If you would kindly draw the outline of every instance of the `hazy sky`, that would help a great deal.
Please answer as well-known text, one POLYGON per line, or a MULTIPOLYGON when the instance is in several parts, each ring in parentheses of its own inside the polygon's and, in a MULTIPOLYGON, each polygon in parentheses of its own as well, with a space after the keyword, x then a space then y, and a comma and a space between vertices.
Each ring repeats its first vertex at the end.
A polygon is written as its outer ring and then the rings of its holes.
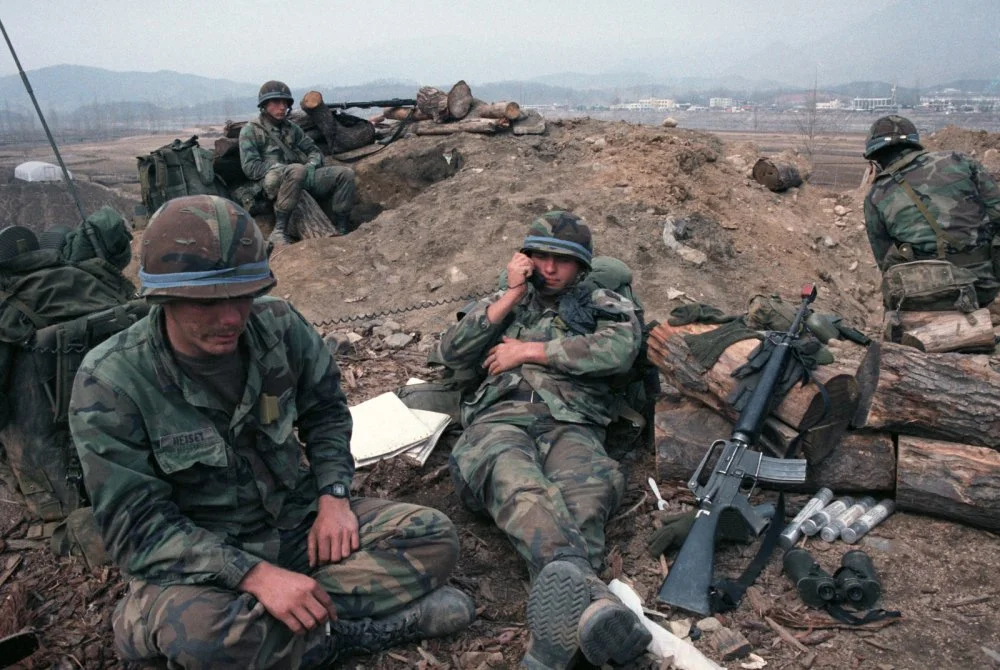
MULTIPOLYGON (((0 17, 26 71, 63 63, 136 71, 168 70, 248 82, 280 77, 295 87, 315 83, 355 84, 379 78, 448 83, 463 77, 472 83, 531 77, 562 72, 648 71, 653 66, 670 67, 679 75, 712 75, 748 52, 778 41, 797 46, 867 18, 897 0, 838 0, 830 3, 801 0, 511 0, 397 0, 261 2, 254 0, 90 0, 40 0, 33 2, 6 0, 0 4, 0 17)), ((17 72, 6 50, 0 56, 0 75, 17 72)))

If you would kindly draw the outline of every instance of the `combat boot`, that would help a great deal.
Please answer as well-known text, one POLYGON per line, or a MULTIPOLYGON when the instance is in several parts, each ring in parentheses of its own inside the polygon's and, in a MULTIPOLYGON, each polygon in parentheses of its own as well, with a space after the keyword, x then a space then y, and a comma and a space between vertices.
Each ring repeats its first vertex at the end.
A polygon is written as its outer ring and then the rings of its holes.
POLYGON ((581 651, 589 663, 599 666, 609 663, 620 665, 630 662, 644 652, 653 637, 635 613, 628 609, 595 572, 588 561, 578 558, 569 558, 582 570, 589 593, 589 604, 580 617, 577 632, 581 651))
POLYGON ((584 572, 574 563, 564 560, 555 560, 545 565, 539 572, 532 586, 527 603, 527 621, 531 637, 526 653, 522 661, 522 667, 534 670, 564 670, 572 666, 579 649, 577 628, 582 614, 590 602, 590 595, 584 572))
POLYGON ((637 615, 629 609, 616 597, 611 594, 611 598, 601 598, 594 601, 586 608, 579 620, 578 633, 580 647, 587 661, 596 666, 601 666, 608 663, 622 665, 633 660, 643 653, 651 641, 652 636, 639 619, 637 615))
POLYGON ((475 618, 475 608, 473 600, 463 592, 451 586, 443 586, 395 613, 377 618, 341 619, 331 622, 330 631, 336 642, 338 656, 362 653, 375 653, 397 645, 428 638, 440 637, 458 632, 469 626, 475 618))
POLYGON ((268 239, 269 244, 275 247, 288 245, 292 243, 288 233, 290 213, 277 210, 275 210, 275 224, 271 234, 268 239))

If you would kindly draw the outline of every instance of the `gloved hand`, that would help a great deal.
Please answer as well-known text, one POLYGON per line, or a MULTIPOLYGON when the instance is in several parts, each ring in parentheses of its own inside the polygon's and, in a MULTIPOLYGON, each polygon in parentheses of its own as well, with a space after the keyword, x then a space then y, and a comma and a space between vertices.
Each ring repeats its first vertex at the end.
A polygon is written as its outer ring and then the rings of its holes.
POLYGON ((696 509, 688 512, 681 513, 664 511, 654 512, 654 517, 659 526, 650 538, 647 547, 651 556, 656 559, 669 549, 681 546, 691 530, 696 517, 696 509))
POLYGON ((307 190, 313 189, 315 182, 315 176, 316 166, 310 163, 306 165, 306 173, 305 178, 303 182, 303 187, 307 190))

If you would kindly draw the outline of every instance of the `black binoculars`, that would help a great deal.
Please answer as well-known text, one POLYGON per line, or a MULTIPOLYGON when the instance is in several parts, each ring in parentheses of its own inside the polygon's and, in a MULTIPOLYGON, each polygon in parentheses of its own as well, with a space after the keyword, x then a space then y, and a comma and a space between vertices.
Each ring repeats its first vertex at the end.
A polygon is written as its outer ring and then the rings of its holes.
POLYGON ((841 566, 832 576, 821 567, 805 549, 795 548, 785 553, 783 561, 783 569, 794 584, 804 603, 815 608, 824 608, 831 604, 843 604, 858 610, 871 609, 881 596, 881 586, 873 564, 869 556, 860 550, 849 551, 842 557, 841 566))

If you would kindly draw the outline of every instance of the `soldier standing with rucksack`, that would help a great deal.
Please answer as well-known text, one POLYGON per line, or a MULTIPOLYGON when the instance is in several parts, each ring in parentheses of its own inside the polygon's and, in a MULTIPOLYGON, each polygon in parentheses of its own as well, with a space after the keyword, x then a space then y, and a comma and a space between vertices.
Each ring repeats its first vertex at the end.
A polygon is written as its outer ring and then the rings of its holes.
MULTIPOLYGON (((920 143, 917 129, 911 121, 898 115, 890 115, 879 119, 872 125, 866 142, 864 157, 877 162, 881 168, 864 203, 867 232, 876 262, 883 273, 903 264, 930 260, 945 261, 953 266, 951 272, 942 274, 929 264, 906 266, 914 270, 904 275, 906 268, 898 267, 891 272, 899 275, 900 297, 886 300, 891 303, 904 298, 906 285, 920 287, 924 295, 924 309, 953 309, 954 297, 947 286, 940 286, 941 304, 937 307, 926 296, 935 291, 933 272, 948 284, 969 280, 980 308, 992 302, 1000 289, 993 241, 1000 226, 1000 187, 980 163, 961 153, 949 151, 927 152, 920 143)), ((887 308, 896 309, 900 304, 886 304, 887 308)), ((960 309, 970 311, 968 304, 960 309)))
POLYGON ((274 245, 291 244, 289 220, 299 200, 301 191, 305 190, 315 198, 340 235, 350 232, 350 212, 355 200, 355 174, 350 168, 335 166, 322 166, 322 152, 299 126, 288 119, 293 100, 289 87, 282 82, 271 80, 261 86, 258 98, 259 116, 251 120, 242 128, 239 138, 240 161, 245 175, 251 180, 260 182, 266 197, 274 203, 275 225, 269 240, 274 245))

